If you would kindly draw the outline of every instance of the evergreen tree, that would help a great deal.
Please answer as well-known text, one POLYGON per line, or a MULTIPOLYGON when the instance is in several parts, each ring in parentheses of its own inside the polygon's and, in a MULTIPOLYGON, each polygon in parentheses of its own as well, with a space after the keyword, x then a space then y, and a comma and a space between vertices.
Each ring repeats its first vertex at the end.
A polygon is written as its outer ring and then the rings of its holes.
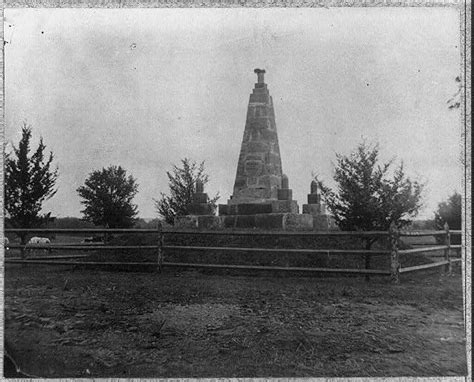
MULTIPOLYGON (((196 181, 200 179, 205 186, 209 181, 209 177, 205 172, 203 161, 199 164, 187 158, 181 160, 182 168, 174 165, 172 171, 167 173, 169 181, 170 195, 161 194, 161 199, 155 200, 155 204, 158 214, 163 217, 168 224, 174 224, 174 220, 176 216, 188 215, 188 207, 193 201, 193 197, 196 191, 196 181)), ((217 207, 216 203, 219 198, 218 193, 207 202, 211 205, 214 213, 217 207)))
MULTIPOLYGON (((379 152, 378 145, 371 146, 363 142, 348 156, 338 154, 334 179, 337 184, 337 192, 331 189, 323 184, 320 180, 316 179, 321 189, 322 195, 338 226, 345 231, 387 231, 393 221, 398 228, 408 225, 417 214, 422 205, 421 198, 423 187, 421 183, 412 180, 406 176, 402 163, 395 169, 393 175, 388 174, 393 161, 379 164, 378 160, 379 152)), ((366 237, 365 241, 367 250, 370 250, 377 237, 366 237)), ((370 253, 365 256, 365 267, 370 269, 370 253)))
POLYGON ((334 178, 337 184, 337 191, 332 190, 317 179, 324 198, 338 226, 343 230, 365 231, 388 230, 392 221, 400 228, 408 225, 417 214, 422 205, 421 196, 423 185, 406 177, 402 162, 394 171, 393 176, 389 176, 389 171, 393 161, 379 164, 378 159, 379 151, 377 145, 372 146, 362 143, 349 156, 337 155, 337 162, 334 178))
MULTIPOLYGON (((43 202, 54 196, 57 190, 55 186, 58 176, 58 168, 53 169, 52 163, 54 157, 52 152, 45 156, 45 150, 46 148, 41 137, 38 147, 30 156, 30 146, 32 134, 32 128, 25 123, 22 125, 22 135, 18 147, 13 147, 13 151, 5 156, 5 207, 7 214, 7 224, 12 227, 19 228, 37 228, 43 226, 52 220, 51 213, 41 214, 43 202)), ((23 244, 27 235, 20 235, 23 244)))

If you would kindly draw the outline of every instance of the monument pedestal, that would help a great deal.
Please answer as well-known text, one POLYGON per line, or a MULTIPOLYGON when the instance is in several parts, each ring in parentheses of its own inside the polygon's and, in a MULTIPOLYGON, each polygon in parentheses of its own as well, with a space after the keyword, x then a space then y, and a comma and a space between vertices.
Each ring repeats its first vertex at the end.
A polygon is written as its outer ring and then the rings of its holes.
POLYGON ((313 227, 315 231, 322 231, 335 230, 338 228, 337 227, 333 218, 333 217, 327 214, 323 214, 325 215, 313 215, 313 227))
POLYGON ((277 200, 272 200, 262 203, 246 203, 227 205, 220 204, 218 207, 218 213, 220 216, 237 215, 252 215, 261 214, 284 213, 289 213, 298 214, 299 210, 297 202, 292 200, 285 201, 277 200))
POLYGON ((326 213, 326 209, 324 205, 319 203, 317 204, 304 204, 303 207, 302 212, 303 214, 320 215, 325 215, 326 213))
POLYGON ((218 216, 214 215, 187 215, 183 216, 178 216, 175 218, 175 222, 174 226, 179 229, 195 229, 218 230, 224 228, 222 219, 218 216))
POLYGON ((253 229, 270 230, 309 231, 313 230, 313 216, 306 214, 284 213, 271 213, 267 214, 239 215, 225 215, 221 216, 209 215, 189 215, 176 217, 175 222, 175 227, 181 229, 196 229, 211 230, 234 229, 253 229))
POLYGON ((259 229, 264 230, 268 229, 281 230, 313 230, 312 217, 309 215, 305 215, 294 213, 269 213, 267 214, 239 215, 233 215, 221 216, 223 224, 223 228, 246 229, 259 229))
POLYGON ((281 188, 277 188, 277 193, 278 199, 257 200, 252 203, 236 203, 235 199, 230 201, 228 205, 219 205, 219 214, 222 219, 224 228, 250 228, 254 229, 299 230, 312 230, 313 227, 311 215, 299 215, 299 208, 297 202, 291 199, 292 195, 292 190, 288 188, 288 179, 286 175, 282 175, 281 188))

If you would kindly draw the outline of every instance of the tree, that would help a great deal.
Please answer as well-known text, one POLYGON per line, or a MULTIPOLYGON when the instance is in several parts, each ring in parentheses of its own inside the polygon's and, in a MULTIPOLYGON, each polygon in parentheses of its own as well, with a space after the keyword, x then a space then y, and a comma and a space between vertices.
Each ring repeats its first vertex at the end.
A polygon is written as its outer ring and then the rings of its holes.
MULTIPOLYGON (((417 181, 413 181, 405 175, 403 163, 394 169, 392 177, 390 171, 393 161, 378 164, 379 149, 377 145, 369 145, 363 142, 348 156, 337 154, 337 162, 334 179, 337 184, 337 191, 333 191, 316 178, 323 197, 338 226, 343 230, 356 231, 365 231, 388 230, 393 221, 398 228, 408 225, 417 214, 422 205, 421 200, 423 185, 417 181)), ((365 240, 368 251, 377 238, 369 237, 365 240)), ((366 255, 366 268, 370 267, 370 255, 366 255)))
POLYGON ((438 204, 438 208, 435 214, 435 222, 436 228, 442 230, 445 223, 448 223, 450 229, 457 230, 461 230, 462 218, 462 199, 460 193, 455 192, 447 200, 438 204))
MULTIPOLYGON (((30 146, 32 134, 32 128, 23 122, 22 131, 22 135, 18 147, 13 147, 13 151, 5 156, 5 208, 9 216, 7 219, 10 226, 17 228, 37 228, 43 226, 52 220, 51 213, 41 214, 42 206, 43 202, 53 197, 58 190, 54 188, 58 177, 58 168, 53 169, 52 164, 54 156, 52 152, 45 156, 45 147, 42 137, 36 150, 30 155, 30 146)), ((22 243, 26 241, 26 234, 20 236, 22 243)))
MULTIPOLYGON (((204 162, 202 162, 198 165, 195 161, 185 158, 181 160, 182 168, 174 165, 171 172, 166 172, 169 181, 170 195, 161 193, 161 199, 155 201, 155 206, 159 215, 163 217, 168 224, 174 224, 174 220, 176 216, 188 215, 188 208, 193 202, 193 197, 196 191, 196 181, 200 179, 204 186, 209 182, 209 176, 205 173, 204 162)), ((217 206, 216 203, 219 198, 217 193, 213 198, 209 199, 208 204, 212 206, 212 210, 215 212, 217 206)))
MULTIPOLYGON (((440 230, 444 230, 444 224, 448 223, 450 230, 462 230, 462 198, 460 194, 455 192, 447 200, 438 204, 438 208, 435 212, 435 223, 436 229, 440 230)), ((453 237, 452 236, 451 240, 453 244, 460 244, 460 237, 457 235, 453 237)), ((441 240, 441 236, 439 239, 441 240)))
POLYGON ((86 207, 82 211, 84 220, 89 221, 97 225, 112 228, 129 228, 133 226, 136 220, 137 210, 137 206, 131 203, 138 191, 138 185, 135 180, 131 175, 127 176, 126 170, 119 166, 110 166, 101 170, 97 170, 89 174, 88 178, 85 180, 85 184, 77 189, 78 195, 84 199, 80 202, 86 207))

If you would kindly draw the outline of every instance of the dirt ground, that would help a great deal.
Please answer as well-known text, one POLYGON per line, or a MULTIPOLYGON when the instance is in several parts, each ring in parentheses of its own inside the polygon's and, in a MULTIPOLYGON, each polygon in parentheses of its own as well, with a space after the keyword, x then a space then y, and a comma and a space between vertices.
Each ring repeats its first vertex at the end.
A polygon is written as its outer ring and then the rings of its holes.
POLYGON ((163 273, 125 272, 80 269, 72 271, 70 267, 28 266, 7 265, 5 272, 5 337, 14 350, 16 359, 22 370, 36 376, 52 378, 70 377, 342 377, 395 376, 440 376, 465 375, 466 367, 461 278, 459 269, 450 277, 434 271, 402 276, 402 284, 394 286, 385 278, 373 278, 367 284, 362 277, 300 277, 277 274, 241 275, 165 269, 163 273))

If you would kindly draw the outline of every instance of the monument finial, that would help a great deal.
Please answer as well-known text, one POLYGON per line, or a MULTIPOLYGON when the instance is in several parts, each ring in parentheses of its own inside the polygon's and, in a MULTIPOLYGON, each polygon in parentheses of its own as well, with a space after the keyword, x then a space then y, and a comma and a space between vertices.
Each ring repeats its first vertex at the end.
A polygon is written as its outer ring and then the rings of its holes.
POLYGON ((254 73, 256 73, 258 78, 258 82, 259 84, 263 84, 264 82, 264 75, 266 71, 264 69, 260 69, 256 68, 258 69, 254 69, 254 73))

